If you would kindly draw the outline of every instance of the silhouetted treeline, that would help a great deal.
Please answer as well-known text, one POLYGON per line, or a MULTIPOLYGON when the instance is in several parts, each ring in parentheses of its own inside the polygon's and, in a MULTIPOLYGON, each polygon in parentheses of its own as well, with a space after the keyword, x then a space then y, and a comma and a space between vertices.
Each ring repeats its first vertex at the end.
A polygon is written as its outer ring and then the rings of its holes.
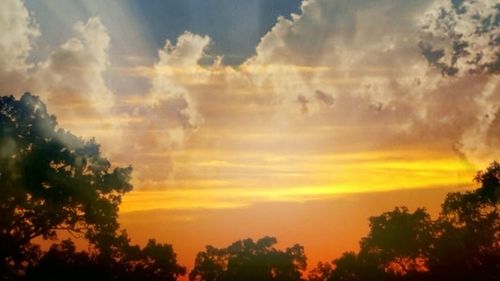
POLYGON ((494 161, 486 170, 478 173, 474 180, 481 186, 474 191, 449 193, 444 201, 440 215, 436 220, 432 220, 426 210, 421 208, 411 212, 405 207, 399 207, 389 212, 370 218, 370 230, 367 236, 361 239, 359 253, 348 252, 330 263, 320 263, 309 275, 310 281, 375 280, 500 280, 500 231, 499 208, 500 186, 500 165, 494 161))
MULTIPOLYGON (((36 281, 60 280, 173 281, 186 274, 186 268, 178 264, 172 246, 151 240, 143 247, 131 244, 126 232, 120 229, 117 219, 121 196, 130 190, 131 167, 119 167, 112 169, 109 161, 101 155, 99 146, 94 140, 85 141, 57 127, 55 116, 49 114, 39 98, 26 93, 18 100, 11 96, 0 97, 0 280, 7 281, 15 280, 36 281), (86 251, 79 251, 71 240, 56 241, 59 231, 65 231, 87 240, 91 247, 86 251), (32 240, 39 237, 53 240, 54 244, 46 251, 42 251, 32 240)), ((321 263, 306 274, 307 259, 303 247, 298 244, 284 250, 276 249, 276 238, 266 237, 256 241, 249 239, 238 241, 225 248, 207 247, 196 256, 195 266, 188 276, 191 281, 293 281, 430 280, 500 280, 500 231, 499 208, 500 186, 500 165, 494 161, 487 169, 478 173, 474 180, 479 186, 475 191, 448 193, 438 218, 433 220, 423 207, 412 212, 405 207, 398 207, 391 211, 369 218, 370 228, 368 235, 361 239, 359 252, 348 252, 331 262, 321 263)))
POLYGON ((37 97, 27 93, 18 100, 11 96, 0 97, 0 280, 160 280, 164 281, 175 280, 177 276, 185 274, 185 268, 177 264, 176 257, 171 245, 158 243, 152 240, 143 248, 131 244, 126 232, 120 231, 117 219, 121 196, 132 189, 130 182, 132 167, 119 167, 112 169, 109 161, 101 155, 99 145, 93 140, 85 141, 62 129, 57 129, 56 117, 49 114, 44 103, 37 97), (55 244, 47 251, 41 251, 39 246, 32 243, 34 238, 56 239, 59 231, 65 231, 88 240, 91 246, 88 252, 77 251, 73 243, 68 240, 55 244))
POLYGON ((297 244, 283 251, 275 248, 274 246, 278 241, 272 237, 265 237, 255 242, 251 239, 242 240, 234 243, 226 248, 219 249, 211 246, 207 246, 205 251, 198 253, 195 262, 195 266, 189 276, 190 280, 207 281, 225 280, 230 281, 248 281, 259 280, 263 281, 280 280, 300 281, 302 273, 306 268, 306 258, 303 247, 297 244))
MULTIPOLYGON (((370 228, 368 235, 361 239, 359 253, 348 252, 331 262, 320 263, 306 275, 308 281, 346 281, 379 280, 395 281, 428 280, 500 280, 500 228, 499 209, 500 187, 500 165, 494 161, 486 170, 478 173, 474 180, 481 186, 474 191, 449 193, 442 205, 442 211, 437 219, 433 220, 423 207, 411 212, 405 207, 396 207, 394 210, 369 218, 370 228)), ((306 259, 301 246, 297 245, 284 251, 279 251, 271 246, 277 241, 272 238, 264 238, 255 243, 251 240, 239 241, 226 248, 219 249, 209 246, 197 256, 194 268, 190 275, 190 280, 195 281, 297 280, 307 280, 299 273, 305 273, 306 259)))

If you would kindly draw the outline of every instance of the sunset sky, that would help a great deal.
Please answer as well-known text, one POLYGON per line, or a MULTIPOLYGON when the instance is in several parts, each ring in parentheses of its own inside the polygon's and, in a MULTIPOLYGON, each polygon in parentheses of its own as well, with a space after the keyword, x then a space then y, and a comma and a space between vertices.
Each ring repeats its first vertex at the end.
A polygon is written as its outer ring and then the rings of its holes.
POLYGON ((500 6, 496 0, 445 1, 417 0, 233 0, 133 1, 1 0, 0 8, 0 94, 20 96, 26 90, 41 97, 56 116, 59 126, 87 139, 94 137, 110 161, 117 166, 132 165, 134 191, 124 196, 119 220, 134 242, 143 243, 149 238, 172 243, 182 264, 192 267, 196 253, 206 245, 224 246, 237 239, 275 235, 282 246, 298 243, 304 245, 311 265, 321 260, 331 260, 344 251, 356 249, 358 241, 368 230, 368 217, 401 205, 411 207, 426 206, 435 216, 447 192, 473 187, 472 179, 476 171, 500 156, 500 80, 499 76, 500 6), (458 53, 453 41, 467 42, 466 52, 458 53))

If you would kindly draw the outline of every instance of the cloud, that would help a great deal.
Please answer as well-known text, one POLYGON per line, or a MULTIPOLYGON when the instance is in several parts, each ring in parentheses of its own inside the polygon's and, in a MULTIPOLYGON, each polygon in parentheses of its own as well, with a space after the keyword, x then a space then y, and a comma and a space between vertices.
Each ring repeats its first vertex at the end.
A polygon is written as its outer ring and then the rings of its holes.
POLYGON ((315 93, 315 97, 320 101, 324 103, 324 104, 328 106, 332 106, 334 103, 334 99, 332 95, 330 94, 328 94, 320 90, 316 90, 315 93))
POLYGON ((312 112, 329 109, 325 105, 331 105, 339 94, 350 96, 361 96, 368 105, 385 105, 402 97, 401 91, 411 91, 403 95, 420 96, 422 92, 431 90, 438 80, 426 74, 430 71, 418 50, 418 30, 416 26, 417 18, 429 5, 430 1, 393 1, 387 0, 369 1, 329 1, 317 0, 303 2, 300 15, 292 15, 291 19, 280 18, 272 30, 265 35, 256 49, 256 55, 245 62, 244 66, 248 68, 260 67, 269 71, 260 77, 253 77, 256 84, 261 88, 273 87, 275 95, 281 96, 283 101, 296 101, 287 97, 305 96, 311 102, 308 109, 312 112), (277 73, 276 68, 271 66, 277 66, 287 70, 277 73), (304 71, 305 66, 317 70, 310 72, 304 71), (317 88, 323 93, 328 93, 329 97, 316 93, 317 88))
POLYGON ((498 120, 500 112, 500 103, 498 102, 500 99, 500 76, 489 78, 483 89, 474 96, 474 102, 478 109, 474 119, 474 124, 463 132, 462 136, 459 142, 459 150, 465 153, 470 160, 475 161, 486 158, 497 159, 500 155, 497 148, 500 144, 498 137, 500 130, 498 126, 498 120))
POLYGON ((485 159, 497 159, 500 155, 495 149, 500 144, 500 140, 496 137, 500 132, 500 128, 496 125, 500 107, 500 80, 498 76, 500 69, 500 20, 500 7, 496 3, 486 0, 479 0, 463 1, 442 1, 434 3, 427 11, 420 24, 423 32, 419 46, 424 56, 430 64, 440 70, 445 75, 457 77, 458 81, 464 81, 478 85, 474 90, 469 87, 456 88, 455 91, 468 99, 464 103, 469 109, 456 113, 471 121, 461 120, 462 131, 456 145, 456 149, 470 160, 477 163, 485 159))
POLYGON ((37 57, 40 53, 32 54, 34 41, 41 33, 32 14, 27 9, 22 1, 16 0, 8 0, 0 2, 0 25, 3 31, 0 35, 0 78, 2 82, 2 89, 11 94, 21 94, 20 91, 28 90, 45 97, 55 108, 65 106, 72 102, 72 110, 78 111, 78 107, 84 107, 86 111, 96 109, 100 112, 106 112, 114 105, 113 94, 107 85, 104 76, 110 65, 108 55, 110 40, 107 30, 98 17, 90 18, 86 23, 78 22, 74 25, 75 36, 71 38, 50 53, 47 59, 37 57))
POLYGON ((86 23, 78 22, 74 25, 75 36, 68 40, 57 49, 51 52, 47 60, 39 64, 35 77, 39 93, 48 98, 49 102, 55 105, 66 106, 70 104, 82 108, 81 114, 88 114, 95 111, 99 114, 107 114, 115 102, 113 93, 106 83, 105 75, 110 65, 108 54, 110 39, 106 28, 97 16, 89 19, 86 23))
POLYGON ((297 101, 300 105, 302 115, 303 114, 307 114, 309 111, 307 104, 309 103, 309 101, 305 96, 301 95, 300 94, 297 98, 297 101))
POLYGON ((186 32, 177 38, 175 44, 167 40, 164 47, 159 50, 156 63, 148 69, 152 71, 145 81, 151 85, 149 89, 144 86, 129 84, 140 90, 136 103, 128 104, 129 97, 115 95, 110 79, 112 72, 117 70, 111 63, 111 41, 110 32, 99 17, 93 17, 81 22, 76 22, 73 27, 73 35, 58 46, 48 50, 47 58, 31 53, 34 39, 41 34, 33 17, 21 1, 8 1, 1 2, 0 23, 4 31, 0 36, 0 81, 4 82, 1 89, 6 94, 21 94, 25 89, 41 96, 47 104, 51 112, 57 116, 60 126, 86 138, 95 137, 115 163, 122 165, 133 163, 136 169, 134 176, 138 179, 168 178, 174 165, 170 156, 172 152, 183 146, 185 140, 202 125, 203 119, 185 84, 179 80, 182 76, 178 72, 196 76, 201 83, 206 79, 207 73, 193 74, 190 69, 199 67, 198 62, 205 57, 205 50, 210 44, 210 38, 186 32))
POLYGON ((6 72, 23 72, 32 66, 26 61, 32 48, 32 40, 40 34, 37 26, 35 22, 31 17, 23 2, 15 0, 5 0, 0 3, 0 26, 3 32, 0 35, 0 69, 6 72))
POLYGON ((315 120, 316 124, 308 127, 346 125, 358 127, 359 131, 349 137, 362 144, 366 139, 379 145, 418 145, 417 139, 435 146, 457 149, 478 163, 489 157, 491 161, 494 139, 488 136, 498 135, 498 96, 498 80, 496 76, 498 61, 498 8, 490 1, 393 1, 389 0, 365 1, 334 1, 312 0, 303 2, 300 15, 292 15, 291 19, 279 18, 275 26, 262 39, 256 50, 256 55, 243 63, 246 68, 261 68, 267 70, 264 75, 254 75, 253 80, 261 90, 271 88, 274 95, 281 96, 280 100, 291 105, 301 104, 302 111, 313 115, 305 118, 315 120), (305 66, 313 68, 323 67, 326 71, 303 72, 305 66), (459 72, 460 78, 441 77, 440 72, 451 75, 459 72), (370 131, 364 128, 379 128, 366 138, 370 131), (335 100, 335 110, 323 105, 332 105, 335 100))
POLYGON ((205 50, 208 46, 210 42, 210 38, 207 36, 202 36, 186 31, 177 38, 177 42, 174 46, 171 41, 167 39, 163 49, 159 50, 159 60, 155 67, 170 66, 176 66, 181 67, 192 66, 196 65, 202 59, 205 54, 205 50))
POLYGON ((106 152, 111 154, 122 134, 123 122, 113 122, 122 119, 127 119, 123 113, 118 113, 113 92, 108 85, 106 75, 111 67, 109 58, 110 38, 107 29, 98 17, 94 17, 85 22, 77 22, 73 27, 74 34, 57 47, 46 49, 48 45, 38 46, 37 37, 45 39, 35 20, 35 14, 29 11, 22 0, 7 0, 0 3, 0 25, 2 32, 0 36, 0 90, 3 95, 21 95, 25 90, 41 96, 51 112, 57 116, 60 126, 86 138, 95 137, 105 148, 106 152))
POLYGON ((0 91, 4 94, 16 92, 25 89, 24 84, 27 78, 27 70, 33 67, 27 60, 32 49, 33 42, 40 34, 37 24, 31 17, 23 2, 15 0, 6 0, 0 2, 0 28, 2 31, 0 35, 0 91))
POLYGON ((486 72, 500 74, 500 54, 498 50, 500 46, 500 9, 495 1, 483 0, 475 0, 467 1, 459 0, 457 1, 439 1, 433 4, 422 21, 421 25, 424 32, 420 46, 423 54, 431 64, 441 69, 443 74, 450 75, 486 72))
MULTIPOLYGON (((175 69, 190 68, 196 67, 204 55, 204 51, 208 46, 211 39, 207 36, 201 36, 193 34, 189 32, 185 32, 177 38, 177 42, 174 46, 168 39, 163 49, 159 50, 159 60, 154 66, 156 74, 152 81, 151 95, 153 100, 152 109, 162 118, 169 128, 175 128, 180 127, 184 129, 195 129, 201 124, 202 119, 196 110, 194 103, 191 99, 188 92, 182 85, 178 83, 176 78, 175 69)), ((176 141, 182 141, 182 138, 176 141)))
MULTIPOLYGON (((180 149, 188 137, 196 131, 203 123, 203 118, 197 110, 195 103, 182 81, 186 81, 181 76, 186 75, 197 76, 196 72, 189 71, 198 68, 198 62, 203 58, 210 43, 210 37, 185 32, 178 37, 175 45, 167 39, 164 47, 158 51, 158 60, 147 72, 151 83, 151 87, 148 94, 143 97, 143 101, 135 107, 133 115, 139 117, 140 122, 130 123, 125 137, 129 140, 124 149, 135 152, 128 157, 138 166, 136 176, 139 180, 150 179, 164 179, 170 177, 173 167, 171 156, 172 151, 180 149)), ((203 80, 204 74, 199 74, 203 80)))
MULTIPOLYGON (((429 48, 427 54, 422 54, 422 39, 427 31, 422 29, 422 23, 437 7, 433 1, 395 1, 391 0, 363 1, 336 1, 312 0, 303 2, 300 14, 292 15, 291 19, 279 18, 276 24, 260 41, 255 54, 236 69, 222 65, 202 66, 198 63, 209 43, 208 39, 188 33, 174 45, 168 41, 164 50, 166 64, 157 64, 154 71, 163 85, 156 88, 177 98, 162 111, 173 113, 170 117, 180 127, 191 127, 187 117, 179 112, 190 109, 195 102, 210 124, 226 128, 230 123, 260 129, 276 126, 283 133, 301 128, 314 129, 328 127, 350 127, 348 136, 335 131, 331 133, 343 139, 335 144, 339 147, 359 147, 404 145, 417 146, 424 142, 433 147, 472 155, 467 135, 477 132, 477 120, 486 109, 493 120, 481 125, 488 127, 478 131, 489 136, 495 127, 496 106, 487 107, 480 97, 486 88, 495 88, 498 83, 490 74, 452 78, 440 76, 441 69, 429 63, 425 56, 439 60, 441 53, 429 48), (297 116, 297 104, 303 114, 297 116), (221 118, 221 114, 232 118, 221 118), (267 120, 259 124, 261 118, 267 120)), ((487 100, 494 105, 498 103, 491 98, 497 95, 494 90, 487 100)), ((483 143, 492 142, 492 138, 484 137, 483 143)), ((272 149, 286 149, 283 145, 272 149)))
POLYGON ((197 130, 202 123, 203 119, 196 109, 196 105, 190 96, 189 91, 179 82, 175 69, 181 68, 191 68, 196 67, 199 61, 204 56, 204 51, 208 46, 211 39, 207 36, 201 36, 186 32, 177 38, 177 44, 173 45, 168 39, 164 47, 158 51, 159 58, 154 66, 155 74, 152 78, 152 84, 150 92, 151 102, 145 109, 149 115, 147 119, 150 124, 156 131, 160 133, 157 138, 160 146, 163 144, 167 147, 174 147, 182 144, 186 135, 197 130))

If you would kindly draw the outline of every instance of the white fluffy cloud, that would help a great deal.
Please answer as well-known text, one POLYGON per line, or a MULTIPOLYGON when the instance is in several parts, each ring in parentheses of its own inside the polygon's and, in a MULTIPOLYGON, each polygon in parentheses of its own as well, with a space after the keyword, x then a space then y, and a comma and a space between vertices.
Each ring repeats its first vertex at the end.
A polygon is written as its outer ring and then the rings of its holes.
MULTIPOLYGON (((235 69, 219 65, 202 66, 198 64, 210 39, 188 33, 181 36, 175 46, 168 42, 160 54, 160 60, 156 66, 152 93, 154 98, 173 99, 170 106, 159 111, 175 113, 169 120, 183 120, 179 124, 189 127, 196 113, 191 106, 195 101, 205 107, 216 107, 223 100, 238 109, 223 113, 237 115, 239 109, 252 110, 253 106, 271 106, 275 112, 269 117, 268 126, 282 126, 286 119, 290 128, 310 121, 309 127, 320 126, 347 126, 359 129, 348 142, 364 143, 388 146, 399 144, 419 145, 417 140, 460 151, 472 159, 493 159, 486 155, 498 141, 491 137, 498 121, 498 77, 486 73, 452 78, 441 75, 441 69, 427 61, 421 47, 428 31, 422 25, 437 8, 434 1, 402 1, 388 0, 366 1, 346 1, 308 0, 303 2, 300 15, 292 15, 291 19, 279 18, 277 23, 261 40, 256 49, 256 55, 235 69), (306 115, 302 121, 298 121, 289 114, 306 115), (485 156, 479 158, 478 150, 485 156), (374 131, 365 128, 380 128, 374 131), (238 104, 243 100, 249 104, 238 104)), ((482 9, 481 1, 475 1, 469 10, 482 9)), ((470 19, 463 17, 457 22, 457 26, 470 19)), ((208 114, 215 114, 209 110, 202 108, 208 114)))
POLYGON ((273 93, 283 96, 283 100, 295 103, 297 111, 322 114, 338 125, 355 123, 358 127, 379 126, 393 127, 392 133, 384 131, 370 137, 372 142, 389 138, 391 134, 402 142, 410 141, 416 137, 449 144, 450 149, 458 149, 472 159, 492 159, 493 147, 500 144, 491 138, 494 120, 500 119, 498 111, 500 96, 498 77, 494 74, 474 74, 453 78, 442 76, 440 64, 450 63, 456 38, 468 41, 465 50, 451 66, 464 74, 474 66, 467 63, 477 58, 478 65, 493 73, 498 63, 498 23, 494 22, 498 15, 498 10, 491 1, 398 1, 388 0, 366 1, 349 1, 305 0, 300 15, 293 15, 291 19, 280 18, 272 30, 262 38, 255 55, 243 64, 248 67, 261 67, 266 73, 254 80, 260 88, 273 87, 273 93), (427 46, 425 40, 435 43, 436 38, 447 44, 442 56, 436 58, 435 62, 426 60, 429 54, 421 46, 427 46), (329 94, 335 105, 328 107, 320 106, 322 102, 317 95, 318 91, 329 94))
POLYGON ((427 12, 421 23, 422 27, 425 32, 421 46, 426 57, 430 63, 439 68, 447 75, 461 75, 469 73, 479 73, 484 71, 498 74, 500 70, 500 54, 498 50, 500 46, 500 9, 495 1, 485 0, 472 0, 468 1, 459 0, 455 1, 436 1, 427 12))
POLYGON ((0 2, 0 25, 2 32, 0 36, 0 89, 4 95, 20 95, 25 91, 29 91, 36 95, 40 95, 48 105, 50 111, 57 116, 61 126, 85 137, 97 137, 99 142, 108 144, 115 142, 110 136, 114 133, 118 138, 122 129, 122 124, 113 124, 116 117, 114 94, 106 82, 106 74, 110 68, 109 54, 110 40, 107 29, 98 17, 91 18, 86 22, 77 22, 74 26, 74 35, 54 50, 49 50, 47 58, 37 56, 42 52, 32 52, 37 45, 36 36, 43 36, 36 23, 34 14, 30 13, 22 1, 16 0, 8 0, 0 2))
POLYGON ((126 128, 127 150, 132 152, 131 156, 138 169, 136 175, 139 180, 152 179, 164 179, 170 177, 173 167, 171 156, 172 151, 181 148, 185 140, 202 125, 203 119, 198 110, 195 102, 181 81, 183 75, 189 74, 195 79, 199 61, 204 55, 205 50, 210 42, 210 38, 206 36, 201 36, 186 32, 178 37, 175 46, 168 39, 164 47, 158 51, 158 59, 148 72, 148 77, 152 83, 148 95, 144 97, 144 101, 135 106, 132 115, 138 118, 138 122, 132 123, 126 128))
POLYGON ((186 32, 178 37, 176 45, 173 45, 168 39, 163 49, 158 50, 158 60, 153 67, 154 71, 151 80, 152 83, 150 91, 151 100, 142 107, 141 111, 145 114, 144 119, 145 125, 140 125, 150 130, 155 131, 153 135, 148 136, 148 143, 153 139, 159 148, 170 148, 182 145, 185 138, 192 132, 197 130, 202 123, 203 119, 196 109, 196 105, 187 89, 178 81, 179 77, 178 73, 189 73, 195 77, 196 73, 191 71, 196 69, 199 61, 204 56, 204 51, 210 42, 209 36, 201 36, 186 32))
POLYGON ((8 0, 0 2, 0 26, 3 31, 0 35, 0 80, 2 93, 18 95, 25 91, 30 91, 37 95, 43 96, 48 103, 51 110, 63 119, 67 117, 81 117, 94 114, 111 114, 110 110, 114 103, 114 97, 112 91, 106 83, 105 75, 110 66, 108 55, 110 43, 108 32, 98 17, 92 18, 85 23, 77 22, 74 26, 74 36, 56 49, 50 52, 48 58, 31 57, 31 52, 36 43, 34 39, 41 34, 36 24, 33 16, 27 9, 22 1, 14 0, 8 0))
POLYGON ((2 85, 0 89, 6 94, 20 95, 22 91, 30 91, 45 98, 54 112, 62 117, 68 113, 73 115, 99 113, 108 113, 114 102, 114 96, 106 82, 105 75, 110 66, 108 55, 110 40, 108 32, 98 17, 92 18, 85 23, 79 22, 74 25, 75 35, 56 49, 50 52, 48 58, 30 57, 35 38, 41 34, 32 15, 27 9, 22 1, 14 0, 8 0, 0 2, 0 26, 2 30, 0 37, 0 80, 2 85))
MULTIPOLYGON (((410 103, 419 103, 424 94, 434 90, 440 81, 438 71, 429 68, 418 49, 419 31, 416 22, 432 1, 394 1, 390 0, 364 1, 336 1, 311 0, 303 2, 300 15, 292 15, 291 19, 279 18, 273 29, 264 36, 256 49, 256 55, 245 62, 242 67, 261 70, 253 73, 252 79, 256 86, 262 89, 273 88, 272 94, 278 96, 286 104, 295 106, 298 111, 304 112, 304 101, 307 101, 307 113, 314 113, 320 110, 334 111, 336 107, 352 106, 352 101, 363 102, 353 113, 363 117, 371 112, 364 113, 358 111, 394 111, 410 103), (329 104, 325 104, 324 97, 328 97, 329 104), (334 107, 332 100, 340 101, 334 107)), ((414 107, 415 115, 404 120, 406 129, 417 117, 426 116, 426 108, 414 107)), ((335 116, 336 120, 341 122, 342 116, 335 116)))
POLYGON ((21 1, 13 0, 0 1, 0 34, 0 93, 5 94, 20 91, 27 89, 25 84, 27 77, 27 71, 33 66, 27 60, 31 51, 34 39, 40 34, 37 24, 30 16, 28 11, 21 1))
MULTIPOLYGON (((186 32, 178 37, 176 46, 167 40, 164 48, 158 51, 159 59, 154 66, 155 74, 152 80, 151 94, 153 99, 152 109, 164 120, 158 123, 165 124, 171 129, 175 129, 179 127, 191 130, 195 129, 201 124, 202 119, 197 111, 188 91, 177 80, 176 72, 189 72, 197 67, 204 54, 204 50, 208 47, 211 39, 207 36, 201 36, 186 32)), ((171 136, 178 141, 182 141, 182 136, 171 136)), ((197 73, 191 73, 194 77, 197 73)))
POLYGON ((32 40, 40 34, 37 26, 30 16, 30 14, 21 1, 13 0, 0 1, 0 28, 2 31, 0 34, 0 69, 5 72, 24 71, 31 66, 26 61, 32 48, 32 40))
POLYGON ((38 66, 38 71, 35 75, 37 80, 37 87, 42 95, 46 96, 53 103, 58 103, 67 105, 71 103, 74 106, 82 105, 87 110, 95 109, 99 113, 107 113, 114 104, 114 98, 113 93, 107 85, 104 76, 109 67, 109 63, 108 52, 110 44, 110 40, 108 32, 99 18, 95 17, 89 19, 86 23, 78 22, 74 25, 75 37, 71 38, 50 54, 47 60, 38 66))

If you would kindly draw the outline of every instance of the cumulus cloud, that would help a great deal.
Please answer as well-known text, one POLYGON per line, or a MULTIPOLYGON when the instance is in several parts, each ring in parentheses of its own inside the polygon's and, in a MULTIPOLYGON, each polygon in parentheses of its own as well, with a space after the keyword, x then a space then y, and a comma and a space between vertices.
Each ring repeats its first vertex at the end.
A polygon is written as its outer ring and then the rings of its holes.
POLYGON ((86 103, 86 110, 98 109, 101 113, 109 110, 113 105, 113 93, 106 84, 104 76, 110 65, 108 55, 110 40, 107 30, 98 17, 91 18, 85 23, 79 22, 74 25, 75 36, 71 38, 55 50, 51 51, 48 58, 44 60, 38 57, 33 57, 28 61, 32 51, 35 38, 42 35, 33 16, 27 9, 22 1, 16 0, 7 0, 0 3, 0 26, 3 31, 0 35, 0 77, 3 90, 8 92, 3 94, 18 94, 22 90, 29 90, 45 97, 54 105, 68 105, 69 101, 73 102, 73 109, 86 103))
POLYGON ((256 55, 245 62, 244 66, 249 67, 259 66, 272 72, 276 72, 270 67, 280 66, 288 71, 275 75, 268 73, 261 79, 256 81, 259 87, 274 87, 276 95, 291 96, 305 95, 311 102, 308 108, 314 112, 331 103, 339 94, 364 97, 368 104, 385 105, 401 97, 400 91, 411 91, 410 95, 418 96, 434 87, 437 80, 432 75, 428 76, 429 69, 418 51, 418 31, 416 24, 418 17, 429 5, 430 1, 394 1, 388 0, 368 1, 330 1, 316 0, 303 2, 300 15, 292 15, 291 19, 280 18, 272 30, 263 37, 256 49, 256 55), (324 93, 329 93, 329 97, 316 93, 317 88, 324 93))
POLYGON ((468 1, 459 0, 455 1, 439 1, 433 4, 420 24, 424 32, 420 46, 423 54, 431 64, 441 69, 443 74, 450 75, 485 72, 498 74, 500 70, 500 54, 499 50, 500 44, 500 9, 496 1, 482 0, 474 0, 468 1))
POLYGON ((466 153, 467 157, 474 161, 487 158, 497 159, 500 155, 497 148, 500 144, 498 137, 500 133, 500 127, 493 125, 498 122, 500 111, 500 80, 500 76, 489 78, 483 89, 474 96, 474 102, 478 110, 474 117, 474 124, 466 129, 463 133, 459 143, 459 150, 466 153))
POLYGON ((91 18, 85 22, 76 22, 73 28, 74 35, 56 48, 49 51, 46 58, 39 56, 41 52, 32 52, 36 44, 35 38, 43 35, 35 21, 35 15, 29 11, 21 0, 7 0, 0 3, 0 26, 2 30, 0 37, 0 89, 4 95, 10 94, 19 95, 25 91, 29 91, 36 95, 40 95, 48 106, 50 111, 57 116, 60 125, 78 135, 89 138, 96 137, 100 143, 105 145, 108 152, 111 152, 117 142, 123 128, 123 122, 119 123, 113 122, 125 117, 119 115, 115 109, 115 100, 113 92, 107 84, 106 75, 111 66, 109 59, 110 38, 107 29, 98 17, 91 18))
POLYGON ((6 0, 0 2, 0 28, 2 31, 0 35, 0 90, 5 94, 19 91, 24 89, 24 83, 27 78, 27 70, 33 66, 27 60, 33 44, 33 40, 40 34, 37 24, 31 17, 23 2, 15 0, 6 0))
POLYGON ((336 1, 312 0, 303 2, 300 15, 292 15, 291 19, 280 18, 272 30, 263 37, 256 49, 256 55, 245 62, 245 66, 250 67, 272 65, 287 68, 288 72, 260 77, 256 85, 262 88, 273 87, 275 94, 292 97, 300 104, 303 112, 316 113, 336 125, 348 124, 361 127, 391 128, 371 136, 370 142, 381 142, 388 146, 393 142, 417 144, 415 138, 446 145, 474 159, 479 159, 492 151, 492 131, 498 115, 498 78, 495 74, 498 67, 499 22, 497 5, 488 0, 462 1, 396 1, 388 0, 366 1, 336 1), (326 68, 326 71, 303 72, 304 66, 315 68, 326 68), (439 73, 452 74, 460 73, 460 78, 442 77, 439 73), (335 100, 335 110, 318 105, 332 105, 335 100), (476 76, 464 75, 476 72, 476 76))
MULTIPOLYGON (((489 74, 456 78, 442 77, 440 68, 429 64, 424 55, 438 57, 440 53, 422 54, 422 39, 427 31, 421 26, 437 8, 435 1, 396 1, 392 0, 362 1, 342 1, 311 0, 303 2, 300 14, 292 15, 291 19, 279 18, 276 24, 260 41, 255 55, 235 69, 219 65, 201 67, 197 62, 205 56, 204 51, 209 44, 209 38, 187 33, 180 37, 175 45, 169 41, 160 53, 160 59, 154 70, 152 97, 165 101, 162 111, 178 130, 180 138, 199 124, 197 111, 193 105, 195 101, 213 122, 221 118, 212 116, 222 113, 237 116, 242 112, 253 111, 267 116, 266 126, 285 126, 290 129, 305 122, 315 122, 306 126, 312 129, 316 126, 350 126, 352 134, 344 145, 352 144, 352 138, 355 142, 390 146, 396 143, 418 145, 417 139, 471 155, 473 141, 468 135, 478 132, 485 136, 482 143, 492 142, 491 136, 496 124, 497 107, 485 108, 485 100, 479 97, 488 89, 495 89, 498 82, 489 74), (492 121, 476 122, 486 110, 492 121), (304 120, 299 122, 292 114, 297 114, 297 104, 304 120), (234 104, 234 110, 218 105, 221 103, 234 104), (479 123, 488 128, 477 129, 479 123), (215 114, 209 107, 219 109, 215 114)), ((257 117, 233 117, 225 123, 249 122, 257 117)), ((496 89, 486 100, 494 105, 496 89)), ((165 139, 172 139, 168 132, 165 139)))
POLYGON ((31 65, 26 61, 32 48, 32 40, 40 34, 37 26, 30 16, 28 11, 24 5, 23 2, 15 0, 5 0, 0 3, 0 26, 3 32, 0 35, 0 69, 7 72, 16 71, 26 71, 31 65))
POLYGON ((431 65, 441 70, 442 74, 457 77, 458 81, 465 81, 476 85, 475 89, 467 87, 453 89, 468 99, 464 103, 469 109, 456 113, 468 118, 469 122, 462 121, 463 130, 456 146, 458 151, 474 162, 484 159, 495 159, 500 156, 495 149, 500 143, 497 137, 500 131, 496 125, 500 104, 500 81, 498 76, 500 63, 500 7, 494 1, 482 0, 460 1, 441 1, 434 3, 427 11, 420 24, 422 30, 421 41, 419 45, 423 55, 431 65))
POLYGON ((202 36, 186 31, 177 38, 177 42, 175 45, 169 40, 167 40, 163 49, 159 50, 159 60, 155 67, 160 67, 164 66, 169 67, 183 67, 196 66, 205 54, 205 50, 209 45, 211 39, 207 36, 202 36))
POLYGON ((177 80, 178 76, 176 72, 195 68, 204 54, 204 50, 208 47, 211 39, 207 36, 201 36, 186 32, 177 38, 177 44, 173 45, 168 39, 163 49, 158 50, 159 59, 154 66, 154 75, 152 78, 152 85, 150 93, 152 99, 146 110, 147 110, 150 118, 148 119, 152 127, 157 128, 161 134, 157 136, 159 145, 174 146, 181 145, 186 135, 195 130, 200 126, 203 120, 201 116, 196 109, 196 105, 190 96, 189 91, 177 80))
MULTIPOLYGON (((177 38, 177 44, 173 45, 168 39, 163 49, 159 50, 159 60, 154 66, 156 74, 152 82, 151 94, 153 99, 152 110, 156 112, 167 125, 171 129, 179 127, 186 129, 195 129, 201 124, 202 119, 196 110, 194 103, 191 99, 188 92, 177 80, 176 71, 186 69, 188 70, 196 68, 210 42, 210 37, 196 35, 189 32, 186 32, 177 38)), ((178 141, 183 140, 181 135, 178 141)))
MULTIPOLYGON (((77 118, 93 119, 96 115, 111 116, 114 99, 113 93, 107 85, 105 75, 110 66, 108 55, 110 40, 107 30, 98 17, 92 18, 85 23, 79 22, 74 25, 75 36, 69 39, 56 49, 49 52, 48 58, 44 59, 32 54, 35 38, 41 35, 33 15, 27 9, 22 1, 14 0, 1 1, 0 8, 0 25, 3 31, 0 35, 0 88, 4 94, 20 95, 25 91, 30 91, 37 95, 42 96, 52 112, 56 114, 66 125, 77 118)), ((77 133, 81 133, 78 125, 74 126, 70 125, 66 128, 75 129, 77 133)))
POLYGON ((173 165, 170 155, 172 151, 183 146, 184 141, 202 125, 203 119, 201 115, 197 110, 195 102, 191 96, 189 91, 183 83, 183 75, 191 75, 195 76, 199 61, 203 58, 210 43, 210 37, 185 32, 178 37, 175 46, 171 41, 167 40, 164 47, 158 51, 158 60, 152 67, 151 73, 147 76, 151 79, 151 88, 148 95, 150 99, 144 98, 145 102, 136 106, 133 115, 140 118, 139 122, 131 123, 127 129, 130 149, 134 154, 136 158, 143 162, 148 162, 148 165, 138 164, 139 170, 136 174, 138 178, 142 180, 154 178, 159 179, 169 178, 173 165), (157 168, 149 168, 152 163, 158 163, 157 168), (158 173, 158 167, 162 167, 162 172, 158 173), (163 156, 158 160, 158 154, 163 156))
POLYGON ((88 113, 95 111, 102 114, 107 113, 114 104, 114 97, 113 93, 107 84, 104 76, 110 65, 108 54, 110 43, 110 39, 106 28, 98 17, 94 17, 89 19, 86 23, 78 22, 74 25, 75 37, 71 38, 50 54, 47 60, 39 64, 35 78, 37 82, 37 89, 53 103, 61 106, 70 105, 74 108, 80 106, 88 113))

